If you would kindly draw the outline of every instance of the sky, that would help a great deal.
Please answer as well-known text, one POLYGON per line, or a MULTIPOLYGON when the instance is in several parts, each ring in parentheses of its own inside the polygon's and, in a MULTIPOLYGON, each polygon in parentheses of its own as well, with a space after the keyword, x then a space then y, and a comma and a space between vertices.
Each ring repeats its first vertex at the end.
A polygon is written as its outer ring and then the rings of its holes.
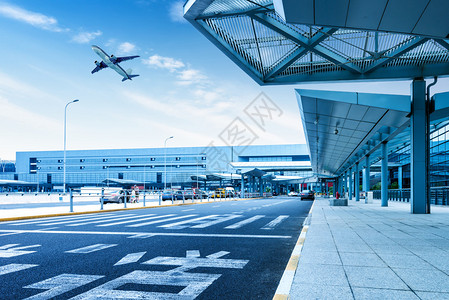
MULTIPOLYGON (((88 0, 67 1, 47 0, 24 0, 0 1, 0 140, 0 160, 14 160, 17 151, 63 150, 64 106, 76 98, 79 102, 70 104, 67 110, 67 150, 142 148, 163 147, 166 137, 175 136, 167 142, 167 147, 184 147, 213 145, 226 145, 222 132, 237 120, 254 132, 253 145, 305 143, 304 135, 294 89, 301 88, 403 94, 410 94, 410 81, 359 83, 305 84, 262 87, 256 83, 182 17, 182 0, 132 0, 112 1, 88 0), (137 59, 121 63, 122 67, 140 76, 122 83, 121 76, 108 68, 92 75, 97 57, 90 45, 98 45, 106 52, 117 56, 140 55, 137 59), (279 109, 262 129, 244 111, 259 97, 261 93, 279 109)), ((444 91, 448 81, 443 80, 432 90, 444 91)))

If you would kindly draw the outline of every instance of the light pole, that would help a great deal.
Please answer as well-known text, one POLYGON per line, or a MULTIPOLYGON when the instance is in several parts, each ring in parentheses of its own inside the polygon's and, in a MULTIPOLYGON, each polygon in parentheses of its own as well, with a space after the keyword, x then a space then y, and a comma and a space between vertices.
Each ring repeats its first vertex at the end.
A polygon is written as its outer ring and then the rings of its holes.
POLYGON ((80 99, 76 99, 72 101, 67 103, 65 106, 64 117, 64 149, 63 168, 63 189, 64 195, 66 192, 66 123, 67 107, 72 103, 78 102, 79 100, 80 99))
POLYGON ((165 173, 164 178, 165 176, 164 183, 164 190, 166 190, 167 175, 166 168, 166 144, 168 140, 174 138, 174 136, 169 136, 171 137, 166 138, 164 142, 164 175, 165 173))

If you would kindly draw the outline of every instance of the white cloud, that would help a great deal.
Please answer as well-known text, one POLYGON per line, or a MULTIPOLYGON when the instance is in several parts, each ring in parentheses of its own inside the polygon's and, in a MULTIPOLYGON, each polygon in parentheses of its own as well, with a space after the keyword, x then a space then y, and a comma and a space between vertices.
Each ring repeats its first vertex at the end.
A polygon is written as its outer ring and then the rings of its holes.
POLYGON ((156 67, 169 70, 171 72, 173 72, 177 70, 185 67, 185 64, 181 61, 177 60, 173 58, 160 56, 158 55, 153 55, 148 58, 148 59, 143 61, 145 64, 156 67))
POLYGON ((93 32, 81 32, 73 37, 72 40, 73 41, 77 43, 83 44, 88 43, 98 37, 102 35, 102 32, 98 30, 99 31, 93 32))
POLYGON ((174 22, 183 23, 187 23, 186 19, 183 16, 183 6, 185 1, 176 1, 172 3, 170 7, 169 12, 170 19, 174 22))
POLYGON ((0 3, 0 15, 9 18, 26 23, 35 27, 50 31, 59 32, 67 31, 67 29, 64 29, 58 26, 58 22, 55 18, 44 15, 43 14, 30 11, 5 3, 0 3))
POLYGON ((124 53, 126 54, 130 53, 135 50, 136 46, 135 45, 128 42, 124 42, 119 45, 118 50, 120 53, 124 53))
POLYGON ((192 84, 204 82, 208 78, 198 70, 194 69, 184 69, 186 70, 181 70, 177 76, 180 81, 178 81, 178 84, 183 85, 190 85, 192 84))

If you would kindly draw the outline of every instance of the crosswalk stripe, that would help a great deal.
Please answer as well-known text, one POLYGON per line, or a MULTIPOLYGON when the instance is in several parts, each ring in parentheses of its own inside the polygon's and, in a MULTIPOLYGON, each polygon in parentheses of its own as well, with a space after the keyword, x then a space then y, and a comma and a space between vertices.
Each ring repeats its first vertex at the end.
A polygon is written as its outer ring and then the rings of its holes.
POLYGON ((167 214, 169 215, 155 216, 147 217, 139 219, 122 221, 120 222, 110 223, 98 225, 95 225, 99 227, 104 227, 118 225, 130 223, 135 222, 143 221, 153 219, 163 218, 165 217, 174 216, 174 214, 167 214))
POLYGON ((243 227, 243 226, 253 222, 266 216, 264 215, 257 215, 252 217, 241 221, 226 227, 224 228, 227 229, 237 229, 243 227))
MULTIPOLYGON (((78 219, 76 220, 69 220, 54 222, 52 223, 38 224, 38 226, 47 226, 58 225, 63 224, 63 225, 67 224, 80 222, 80 220, 78 219)), ((91 217, 83 219, 82 222, 86 221, 95 220, 103 219, 104 218, 109 216, 103 216, 101 217, 97 216, 93 216, 95 217, 91 217)))
POLYGON ((158 227, 174 229, 182 229, 190 226, 184 224, 194 223, 198 221, 199 221, 210 218, 216 217, 219 215, 207 215, 209 216, 205 216, 197 218, 187 220, 179 222, 169 224, 158 226, 158 227))
POLYGON ((281 215, 275 219, 267 224, 263 227, 260 229, 267 230, 271 230, 282 222, 290 216, 287 215, 281 215))
POLYGON ((16 264, 12 263, 14 264, 3 265, 5 266, 0 266, 0 275, 4 275, 6 274, 15 272, 38 266, 39 265, 33 264, 16 264))
MULTIPOLYGON (((104 223, 113 221, 117 220, 121 220, 137 218, 142 217, 139 215, 129 214, 126 216, 115 216, 111 219, 112 218, 104 218, 98 221, 82 222, 83 223, 70 224, 66 226, 80 226, 88 224, 93 224, 104 223)), ((155 214, 150 214, 153 215, 155 214)))
POLYGON ((221 217, 216 220, 211 221, 197 225, 190 227, 193 228, 204 228, 218 224, 223 222, 228 221, 235 218, 242 217, 241 215, 233 215, 229 216, 221 217))
MULTIPOLYGON (((77 216, 71 215, 73 216, 55 217, 42 219, 36 220, 31 220, 23 221, 23 220, 17 223, 8 224, 8 225, 13 226, 23 225, 34 224, 47 223, 64 220, 72 220, 76 219, 80 220, 88 218, 92 218, 94 216, 98 216, 101 214, 96 214, 94 215, 90 214, 88 215, 81 216, 77 216)), ((112 214, 108 214, 109 217, 112 214)))
POLYGON ((67 251, 64 252, 68 253, 85 254, 93 252, 98 251, 112 247, 117 246, 117 244, 96 244, 92 245, 76 249, 67 251))
POLYGON ((141 223, 129 225, 126 226, 128 227, 140 227, 155 224, 160 223, 167 222, 180 219, 185 218, 196 216, 196 214, 191 214, 193 215, 188 215, 175 217, 167 219, 153 221, 141 223))

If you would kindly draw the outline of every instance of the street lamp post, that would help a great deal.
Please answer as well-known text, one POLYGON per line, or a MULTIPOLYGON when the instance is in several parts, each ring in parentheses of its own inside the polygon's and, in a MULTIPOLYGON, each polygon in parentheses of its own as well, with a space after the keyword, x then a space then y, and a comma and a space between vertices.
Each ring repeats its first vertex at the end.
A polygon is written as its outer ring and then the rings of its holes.
POLYGON ((65 106, 64 117, 64 149, 63 168, 63 189, 64 195, 66 192, 66 123, 67 107, 72 103, 78 102, 79 100, 80 99, 76 99, 72 101, 67 103, 65 106))
POLYGON ((166 168, 166 144, 168 140, 174 138, 174 136, 169 136, 171 137, 166 138, 164 142, 164 178, 165 176, 164 183, 164 190, 166 190, 167 175, 166 168))

